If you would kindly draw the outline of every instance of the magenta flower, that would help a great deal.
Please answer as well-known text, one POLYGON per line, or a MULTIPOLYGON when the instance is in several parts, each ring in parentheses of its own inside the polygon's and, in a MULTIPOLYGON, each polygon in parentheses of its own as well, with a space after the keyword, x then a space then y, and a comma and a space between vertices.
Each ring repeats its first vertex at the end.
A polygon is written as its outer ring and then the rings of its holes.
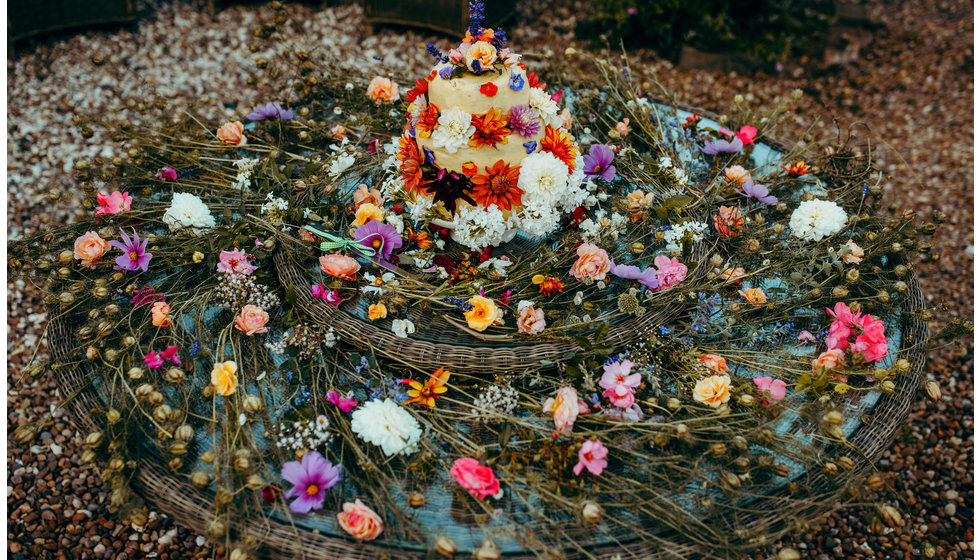
POLYGON ((157 352, 151 351, 145 355, 144 359, 144 363, 151 369, 156 369, 164 365, 164 361, 157 352))
POLYGON ((394 268, 388 261, 393 252, 402 247, 402 239, 392 225, 376 220, 370 220, 355 231, 354 238, 358 244, 375 251, 374 258, 375 262, 387 268, 394 268))
POLYGON ((282 470, 281 477, 295 486, 284 494, 285 499, 297 498, 288 505, 292 511, 298 513, 307 513, 314 509, 322 509, 326 491, 336 485, 342 478, 340 473, 342 465, 334 465, 319 453, 315 451, 310 451, 304 455, 301 462, 291 461, 284 464, 282 470))
POLYGON ((178 348, 177 346, 168 346, 164 351, 160 352, 160 358, 164 360, 168 360, 172 361, 176 365, 183 365, 177 356, 178 348))
POLYGON ((598 384, 604 389, 610 389, 619 384, 622 384, 632 388, 638 387, 641 382, 641 377, 640 373, 630 374, 634 363, 630 360, 623 360, 604 365, 604 372, 598 384))
POLYGON ((250 113, 246 115, 246 119, 254 121, 258 121, 266 119, 272 119, 289 120, 294 117, 294 111, 287 109, 283 109, 278 102, 270 102, 266 104, 254 107, 250 113))
POLYGON ((219 255, 219 262, 217 265, 217 271, 232 274, 239 274, 248 275, 259 268, 249 263, 254 260, 253 256, 240 249, 236 249, 232 251, 221 251, 219 255))
POLYGON ((332 390, 327 393, 326 398, 327 402, 333 404, 339 408, 342 412, 347 413, 354 409, 358 405, 358 400, 348 397, 341 397, 337 391, 332 390))
POLYGON ((828 313, 836 319, 831 325, 826 338, 827 350, 842 349, 849 349, 852 353, 859 354, 863 357, 866 363, 881 361, 888 352, 888 344, 883 321, 874 319, 869 315, 864 315, 859 312, 853 313, 845 303, 838 301, 833 311, 827 309, 828 313))
POLYGON ((314 298, 320 299, 332 305, 338 305, 343 302, 343 301, 336 289, 328 289, 321 284, 315 284, 311 286, 311 292, 314 298))
POLYGON ((178 175, 176 170, 173 167, 165 166, 158 171, 155 175, 154 178, 159 181, 171 181, 176 180, 178 175))
POLYGON ((785 382, 779 379, 775 379, 768 376, 754 378, 753 381, 761 393, 763 393, 763 405, 768 406, 770 398, 776 402, 785 398, 787 386, 785 382))
POLYGON ((611 274, 624 279, 631 280, 636 280, 649 289, 656 291, 659 287, 659 282, 657 270, 653 267, 649 267, 642 270, 638 267, 630 265, 617 265, 611 258, 611 266, 610 270, 611 274))
POLYGON ((132 270, 142 269, 145 273, 148 268, 148 264, 152 258, 152 254, 146 251, 147 239, 140 240, 134 227, 132 240, 127 236, 123 230, 119 230, 124 242, 114 241, 110 241, 111 246, 123 251, 123 255, 116 258, 116 263, 115 270, 132 270))
POLYGON ((136 289, 133 298, 129 301, 137 307, 138 307, 152 303, 158 300, 158 298, 163 299, 164 294, 156 292, 153 288, 136 289))
POLYGON ((579 462, 573 467, 573 471, 576 476, 580 475, 583 469, 586 469, 593 474, 599 476, 608 465, 606 458, 608 454, 608 449, 600 442, 596 440, 586 440, 578 452, 579 462))
POLYGON ((594 144, 590 148, 589 153, 583 157, 583 167, 586 176, 591 178, 600 177, 608 182, 612 182, 616 174, 616 168, 612 163, 615 156, 613 149, 606 145, 594 144))
POLYGON ((735 133, 725 128, 720 128, 719 132, 731 139, 734 135, 743 145, 752 145, 756 136, 758 131, 754 126, 746 125, 741 127, 737 133, 735 133))
POLYGON ((95 215, 98 216, 108 214, 116 214, 127 211, 130 211, 133 198, 127 193, 122 193, 118 190, 110 194, 97 193, 97 203, 99 206, 96 210, 95 215))
POLYGON ((540 133, 541 128, 541 124, 530 107, 522 104, 513 106, 508 114, 508 119, 509 127, 513 133, 517 134, 525 138, 530 138, 540 133))
POLYGON ((626 409, 632 407, 635 402, 634 388, 624 384, 616 384, 603 392, 603 396, 607 398, 613 406, 622 409, 626 409))
POLYGON ((668 288, 682 282, 686 277, 688 271, 688 267, 675 258, 671 258, 661 255, 655 258, 654 263, 657 268, 657 274, 659 285, 658 289, 660 290, 668 288))

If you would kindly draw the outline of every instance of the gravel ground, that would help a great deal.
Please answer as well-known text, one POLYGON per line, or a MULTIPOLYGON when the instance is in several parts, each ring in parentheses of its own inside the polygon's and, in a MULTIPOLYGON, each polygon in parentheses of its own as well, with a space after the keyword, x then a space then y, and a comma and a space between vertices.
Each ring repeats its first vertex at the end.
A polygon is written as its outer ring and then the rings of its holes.
MULTIPOLYGON (((775 75, 740 75, 678 69, 643 50, 629 52, 633 72, 656 77, 682 101, 723 113, 731 97, 740 92, 751 105, 765 105, 799 87, 806 93, 796 115, 800 130, 816 116, 823 118, 817 137, 834 137, 838 127, 866 127, 878 148, 878 163, 890 174, 887 197, 901 209, 942 210, 950 219, 933 240, 939 263, 924 261, 918 269, 923 291, 932 303, 946 302, 967 317, 973 316, 973 4, 965 0, 925 3, 878 0, 865 6, 872 19, 885 25, 874 31, 847 29, 823 61, 796 61, 775 75)), ((109 114, 125 106, 125 101, 154 88, 175 100, 211 96, 206 116, 217 120, 257 101, 249 87, 240 87, 258 55, 245 50, 260 7, 232 7, 213 16, 199 14, 190 4, 150 2, 138 27, 86 34, 34 46, 8 64, 8 234, 12 237, 78 216, 73 195, 51 203, 47 191, 72 187, 69 171, 75 159, 99 155, 99 136, 85 141, 70 121, 73 111, 109 114), (95 67, 89 60, 100 53, 108 63, 95 67)), ((44 432, 28 446, 8 442, 8 550, 11 558, 206 558, 225 553, 156 512, 142 528, 115 519, 94 467, 80 464, 81 436, 53 406, 59 398, 50 372, 35 380, 20 374, 33 355, 45 355, 45 315, 37 286, 8 283, 8 435, 20 424, 44 419, 44 432)), ((853 507, 824 517, 818 530, 802 540, 788 540, 759 551, 755 558, 766 558, 787 545, 811 558, 973 558, 973 344, 970 340, 935 353, 925 372, 940 382, 945 397, 938 403, 918 401, 906 426, 879 464, 895 491, 878 496, 903 512, 902 527, 876 536, 870 529, 873 508, 853 507)), ((345 6, 321 10, 301 5, 289 7, 302 28, 288 32, 286 38, 349 55, 357 48, 366 65, 377 54, 388 64, 409 64, 421 76, 429 62, 418 43, 433 39, 405 31, 383 30, 373 37, 363 37, 360 8, 345 6)), ((568 45, 583 50, 588 46, 574 37, 575 22, 587 9, 571 0, 558 0, 543 7, 526 5, 509 34, 524 53, 561 53, 568 45)))

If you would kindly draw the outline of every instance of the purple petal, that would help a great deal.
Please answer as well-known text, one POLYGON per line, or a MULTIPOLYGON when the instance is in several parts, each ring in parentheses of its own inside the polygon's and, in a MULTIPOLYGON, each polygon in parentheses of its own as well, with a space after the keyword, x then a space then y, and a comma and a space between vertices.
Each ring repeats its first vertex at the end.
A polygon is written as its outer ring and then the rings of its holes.
POLYGON ((314 508, 318 509, 322 506, 325 495, 323 491, 311 496, 304 491, 295 501, 291 502, 289 506, 292 511, 296 513, 308 513, 314 508))
POLYGON ((601 174, 603 179, 608 182, 612 182, 615 177, 616 173, 616 167, 613 165, 609 165, 605 169, 601 174))
POLYGON ((283 464, 281 475, 283 479, 294 485, 300 485, 307 476, 307 470, 299 461, 291 461, 283 464))

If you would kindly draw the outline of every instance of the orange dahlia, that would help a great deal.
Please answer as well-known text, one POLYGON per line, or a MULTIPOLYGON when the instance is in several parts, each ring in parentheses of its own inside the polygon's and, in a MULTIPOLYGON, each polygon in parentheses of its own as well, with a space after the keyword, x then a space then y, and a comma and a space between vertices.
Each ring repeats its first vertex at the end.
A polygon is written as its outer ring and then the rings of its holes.
POLYGON ((474 187, 472 194, 475 200, 481 205, 485 207, 495 204, 502 210, 509 210, 514 206, 520 206, 523 190, 517 186, 520 170, 520 166, 513 167, 502 160, 498 160, 492 167, 485 167, 486 175, 478 174, 470 179, 474 187))
POLYGON ((419 121, 416 127, 417 135, 422 138, 428 138, 437 125, 438 119, 440 114, 438 107, 430 103, 419 115, 419 121))
POLYGON ((402 175, 406 190, 410 193, 417 191, 419 189, 422 178, 422 173, 419 149, 414 139, 407 135, 403 135, 399 141, 399 151, 396 158, 402 161, 400 168, 402 175))
POLYGON ((491 108, 486 113, 479 115, 472 115, 472 124, 476 129, 469 141, 469 146, 477 148, 486 145, 495 148, 498 143, 507 143, 507 136, 512 132, 507 126, 507 118, 500 109, 491 108))
POLYGON ((579 152, 578 147, 572 142, 572 138, 570 133, 561 128, 554 128, 549 124, 545 130, 545 134, 540 142, 540 146, 543 151, 548 151, 565 163, 570 172, 574 170, 575 164, 575 160, 579 152))

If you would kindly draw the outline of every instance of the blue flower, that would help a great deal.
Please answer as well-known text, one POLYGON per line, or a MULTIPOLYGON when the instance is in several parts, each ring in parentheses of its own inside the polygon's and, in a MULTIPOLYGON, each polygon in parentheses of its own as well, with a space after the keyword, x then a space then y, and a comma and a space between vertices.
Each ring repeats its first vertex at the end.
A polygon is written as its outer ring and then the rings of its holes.
POLYGON ((523 89, 525 84, 525 80, 521 74, 512 71, 510 75, 509 86, 513 91, 519 91, 523 89))
POLYGON ((531 141, 529 142, 523 143, 524 148, 525 147, 527 154, 530 154, 534 152, 537 148, 537 142, 535 141, 531 141))
POLYGON ((453 66, 446 66, 439 70, 439 75, 443 80, 448 80, 453 71, 453 66))

